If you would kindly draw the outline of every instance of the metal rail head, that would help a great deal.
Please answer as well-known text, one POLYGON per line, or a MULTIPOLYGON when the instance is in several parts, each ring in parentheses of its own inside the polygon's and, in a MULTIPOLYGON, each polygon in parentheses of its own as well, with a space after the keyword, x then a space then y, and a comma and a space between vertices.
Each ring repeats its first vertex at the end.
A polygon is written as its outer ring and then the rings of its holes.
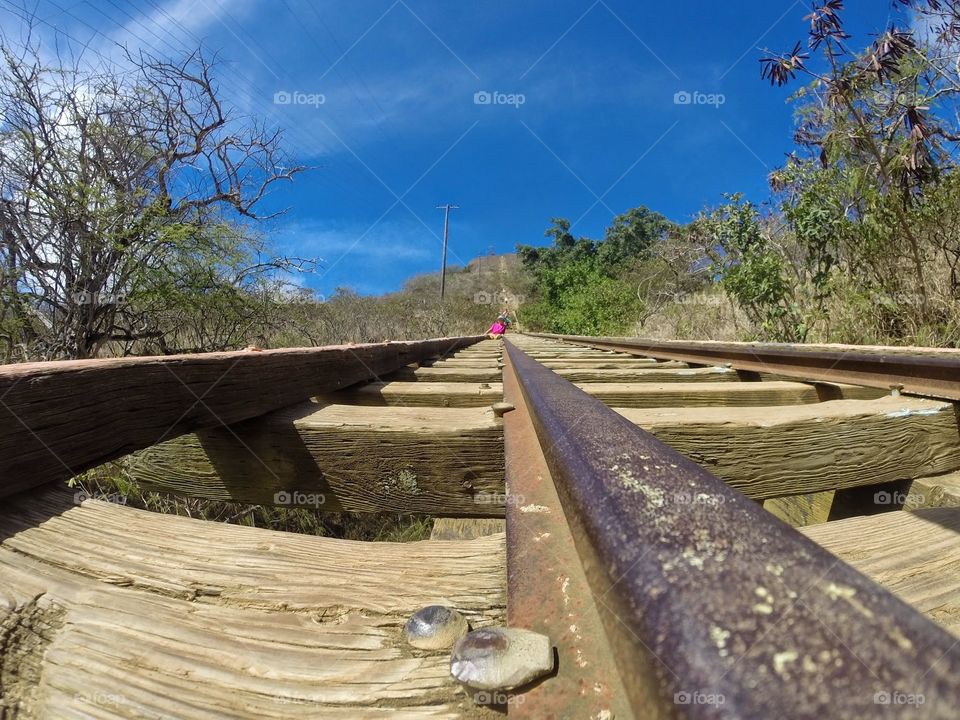
POLYGON ((769 373, 806 380, 848 383, 952 400, 960 400, 960 353, 955 349, 793 345, 787 344, 702 341, 661 341, 622 337, 599 337, 546 334, 532 334, 536 336, 570 342, 599 349, 614 350, 631 354, 703 364, 729 364, 737 370, 769 373))
POLYGON ((916 611, 713 476, 506 342, 506 351, 521 388, 568 519, 628 695, 638 717, 798 719, 913 717, 955 719, 960 705, 960 643, 916 611))

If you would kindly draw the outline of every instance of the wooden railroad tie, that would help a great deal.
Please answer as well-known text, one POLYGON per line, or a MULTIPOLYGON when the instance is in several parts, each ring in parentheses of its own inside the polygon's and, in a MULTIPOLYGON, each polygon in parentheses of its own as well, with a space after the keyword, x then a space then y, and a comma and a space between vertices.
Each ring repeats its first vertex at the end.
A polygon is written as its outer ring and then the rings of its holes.
POLYGON ((353 718, 567 717, 584 718, 956 718, 960 700, 960 435, 954 401, 960 400, 960 353, 925 349, 659 341, 509 333, 503 341, 482 336, 336 347, 0 366, 0 717, 353 718), (175 517, 124 506, 122 497, 87 498, 63 480, 118 457, 140 487, 179 495, 317 512, 422 513, 436 517, 430 540, 407 543, 355 542, 175 517), (436 605, 457 610, 475 630, 503 626, 542 633, 555 648, 553 669, 524 686, 487 689, 461 686, 451 675, 451 651, 415 648, 405 637, 405 623, 417 610, 436 605))

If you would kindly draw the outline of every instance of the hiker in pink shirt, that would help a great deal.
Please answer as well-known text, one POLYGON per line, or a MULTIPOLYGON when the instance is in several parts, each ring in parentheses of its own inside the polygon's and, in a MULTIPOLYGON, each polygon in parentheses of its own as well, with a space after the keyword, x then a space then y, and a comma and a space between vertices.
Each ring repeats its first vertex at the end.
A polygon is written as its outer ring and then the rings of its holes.
POLYGON ((506 310, 503 310, 488 330, 490 337, 495 339, 503 336, 511 322, 506 310))

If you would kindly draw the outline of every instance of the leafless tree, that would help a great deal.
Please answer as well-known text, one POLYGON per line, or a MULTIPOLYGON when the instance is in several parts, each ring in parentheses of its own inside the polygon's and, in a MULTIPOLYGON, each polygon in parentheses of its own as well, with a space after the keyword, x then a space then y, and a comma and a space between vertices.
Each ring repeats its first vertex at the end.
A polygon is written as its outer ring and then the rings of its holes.
POLYGON ((65 61, 62 52, 47 61, 39 43, 30 40, 17 48, 0 38, 0 267, 0 336, 7 344, 7 357, 18 343, 30 346, 39 358, 83 358, 93 356, 109 345, 130 351, 141 341, 168 353, 182 349, 183 329, 169 319, 181 317, 184 308, 268 281, 279 271, 303 269, 310 261, 269 257, 251 227, 261 216, 260 203, 275 184, 292 179, 302 169, 283 154, 280 131, 239 116, 224 103, 215 80, 216 61, 200 49, 174 61, 130 52, 121 63, 89 63, 83 56, 65 61))

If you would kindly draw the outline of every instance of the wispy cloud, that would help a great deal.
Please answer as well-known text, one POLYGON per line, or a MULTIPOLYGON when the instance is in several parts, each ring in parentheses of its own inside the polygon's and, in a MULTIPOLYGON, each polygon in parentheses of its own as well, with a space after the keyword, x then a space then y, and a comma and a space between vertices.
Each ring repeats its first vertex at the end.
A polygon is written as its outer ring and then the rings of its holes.
POLYGON ((227 19, 239 21, 248 16, 261 0, 230 0, 228 5, 222 5, 214 0, 168 0, 151 7, 148 12, 137 14, 111 35, 113 39, 121 44, 137 44, 144 39, 153 40, 173 35, 189 45, 193 45, 209 31, 220 26, 227 27, 227 19))
POLYGON ((361 242, 355 242, 367 231, 367 227, 359 223, 353 224, 319 221, 311 223, 291 223, 276 228, 277 242, 301 249, 301 253, 311 253, 319 255, 326 266, 346 254, 356 259, 401 262, 419 262, 432 258, 435 254, 435 242, 418 223, 383 222, 377 228, 368 232, 361 242))
POLYGON ((318 258, 320 262, 315 271, 302 276, 302 284, 328 296, 338 287, 349 287, 361 293, 380 293, 400 285, 405 278, 425 271, 438 269, 440 258, 440 252, 433 237, 428 237, 423 227, 413 221, 386 221, 371 230, 361 223, 316 220, 312 222, 292 222, 275 228, 273 245, 281 252, 295 252, 300 255, 318 258))

